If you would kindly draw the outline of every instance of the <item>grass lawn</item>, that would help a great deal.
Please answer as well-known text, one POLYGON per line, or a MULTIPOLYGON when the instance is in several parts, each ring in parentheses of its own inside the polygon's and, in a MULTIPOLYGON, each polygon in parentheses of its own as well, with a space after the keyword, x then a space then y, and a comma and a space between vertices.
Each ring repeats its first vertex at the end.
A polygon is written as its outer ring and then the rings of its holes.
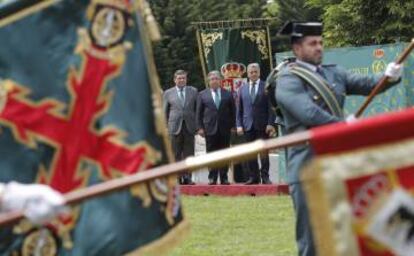
POLYGON ((183 203, 184 211, 191 224, 191 230, 190 234, 180 246, 171 252, 170 256, 224 256, 228 255, 237 256, 246 256, 250 255, 259 256, 292 256, 297 254, 294 239, 294 221, 292 204, 289 196, 236 197, 217 197, 213 196, 205 197, 188 197, 183 197, 183 203))

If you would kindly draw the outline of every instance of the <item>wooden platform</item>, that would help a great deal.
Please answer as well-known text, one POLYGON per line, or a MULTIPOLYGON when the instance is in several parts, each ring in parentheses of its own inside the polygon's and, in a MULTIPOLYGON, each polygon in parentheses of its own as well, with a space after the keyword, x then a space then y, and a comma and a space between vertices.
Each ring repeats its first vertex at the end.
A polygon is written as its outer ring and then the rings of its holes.
POLYGON ((283 194, 285 195, 289 194, 288 185, 286 184, 257 185, 245 185, 241 184, 221 185, 198 184, 196 185, 181 185, 180 187, 182 195, 197 196, 206 196, 210 195, 225 196, 252 196, 275 195, 283 194))

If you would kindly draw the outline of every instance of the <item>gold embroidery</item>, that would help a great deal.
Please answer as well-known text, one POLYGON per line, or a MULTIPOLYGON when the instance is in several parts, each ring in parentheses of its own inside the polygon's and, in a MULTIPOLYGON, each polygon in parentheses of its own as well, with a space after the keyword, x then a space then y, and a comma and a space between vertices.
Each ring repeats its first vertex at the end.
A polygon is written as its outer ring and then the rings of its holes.
MULTIPOLYGON (((88 29, 79 29, 79 42, 75 51, 85 60, 85 52, 97 58, 110 60, 113 64, 121 66, 125 63, 125 51, 132 49, 132 43, 123 41, 122 30, 132 21, 129 19, 122 23, 121 16, 116 10, 112 24, 103 24, 110 20, 110 8, 106 7, 97 17, 100 22, 92 30, 92 34, 88 34, 88 29), (102 42, 100 46, 107 49, 102 50, 93 46, 94 42, 91 37, 92 35, 102 42), (105 27, 109 29, 108 38, 104 37, 105 27)), ((165 149, 170 163, 173 159, 171 147, 169 143, 165 120, 162 110, 162 93, 155 67, 149 40, 147 36, 147 24, 138 24, 145 53, 148 64, 148 70, 152 93, 154 108, 156 132, 163 137, 165 149)), ((188 223, 184 218, 163 236, 138 250, 145 251, 149 248, 156 250, 166 250, 171 245, 182 239, 184 234, 188 231, 188 223)), ((142 166, 146 168, 153 165, 161 160, 161 153, 144 141, 134 145, 128 145, 122 141, 124 134, 117 128, 110 126, 111 130, 118 132, 119 136, 112 136, 110 139, 112 143, 119 144, 129 149, 133 149, 139 146, 145 149, 145 158, 142 166)), ((161 187, 166 189, 167 195, 162 196, 162 190, 157 190, 159 199, 163 199, 162 203, 166 204, 166 218, 171 225, 175 224, 172 217, 174 212, 167 210, 178 202, 173 196, 179 193, 176 184, 177 178, 173 176, 165 181, 166 185, 161 187)), ((64 248, 70 248, 74 246, 69 233, 76 223, 79 215, 79 206, 73 208, 71 216, 75 216, 69 226, 62 226, 58 220, 54 220, 51 224, 57 228, 56 236, 62 240, 64 248)), ((122 8, 127 1, 96 0, 92 0, 89 9, 89 18, 92 19, 95 5, 99 3, 119 8, 129 13, 128 8, 122 8)), ((66 119, 70 114, 62 114, 66 106, 57 101, 52 101, 52 107, 48 113, 54 116, 66 119)), ((20 234, 28 233, 34 226, 28 220, 24 220, 14 227, 14 232, 20 234)), ((37 243, 39 237, 43 231, 34 231, 28 235, 27 244, 37 243)), ((146 208, 151 202, 151 197, 148 186, 141 184, 145 191, 142 198, 146 199, 146 208)), ((30 9, 34 12, 46 7, 60 0, 45 1, 45 5, 38 5, 36 9, 30 9)), ((110 106, 112 97, 108 94, 100 94, 99 101, 107 101, 110 106)), ((19 87, 26 88, 8 80, 5 86, 7 90, 19 87)), ((82 77, 84 65, 82 65, 78 72, 72 71, 74 80, 82 77)), ((42 251, 41 255, 56 255, 51 245, 46 253, 42 251)), ((138 11, 143 12, 142 6, 146 0, 136 1, 138 11)), ((38 104, 20 95, 29 106, 38 104)), ((7 20, 7 23, 23 17, 23 13, 7 20)), ((31 134, 28 134, 29 138, 25 143, 32 142, 34 147, 36 143, 31 134)), ((110 174, 114 177, 118 175, 118 170, 111 170, 110 174)), ((117 76, 120 72, 116 72, 113 76, 109 77, 104 83, 117 76)), ((41 173, 45 173, 45 166, 39 166, 41 173)), ((0 26, 6 24, 6 19, 0 21, 0 26)), ((84 158, 89 162, 96 163, 93 159, 84 158)), ((46 239, 53 238, 47 229, 48 234, 46 239)), ((76 175, 82 170, 79 164, 76 175)), ((73 90, 69 89, 71 96, 75 95, 73 90)), ((90 127, 93 131, 97 132, 96 128, 90 127)), ((30 90, 23 91, 28 95, 30 90)), ((43 141, 48 138, 40 137, 43 141)))
POLYGON ((144 256, 167 255, 167 253, 171 251, 171 247, 180 244, 184 238, 188 235, 190 228, 190 224, 187 220, 183 220, 172 229, 168 233, 156 240, 155 240, 148 244, 138 248, 137 249, 126 254, 128 256, 144 256))
POLYGON ((386 63, 382 60, 375 60, 372 64, 372 70, 374 74, 376 74, 384 72, 386 67, 386 63))
POLYGON ((176 175, 171 175, 171 176, 159 179, 154 180, 143 184, 138 184, 130 188, 131 195, 141 199, 142 201, 142 206, 146 208, 150 207, 153 201, 154 200, 159 202, 165 213, 165 216, 169 224, 172 225, 175 223, 175 217, 177 213, 177 207, 180 207, 179 195, 179 191, 177 185, 177 179, 176 175))
POLYGON ((57 251, 57 245, 55 240, 48 229, 40 229, 42 230, 37 230, 28 235, 25 239, 23 244, 22 251, 22 255, 24 256, 37 255, 52 256, 56 255, 57 251))
POLYGON ((252 42, 257 44, 259 50, 262 55, 261 59, 263 59, 264 60, 269 58, 269 50, 267 46, 266 33, 266 31, 264 30, 246 30, 241 32, 242 39, 245 39, 246 37, 252 41, 252 42))
POLYGON ((214 32, 212 33, 201 33, 201 36, 204 47, 204 54, 207 61, 208 63, 208 55, 210 52, 213 45, 217 40, 218 39, 223 39, 223 33, 221 32, 214 32))
MULTIPOLYGON (((365 234, 365 228, 371 215, 369 213, 365 218, 354 219, 352 212, 352 208, 348 201, 348 195, 347 190, 343 181, 350 179, 367 175, 374 175, 380 170, 385 171, 385 175, 389 175, 397 168, 402 168, 414 165, 414 160, 411 155, 414 149, 414 139, 408 139, 406 140, 384 145, 368 147, 341 154, 333 154, 321 157, 312 162, 302 173, 303 187, 307 195, 307 200, 313 202, 310 205, 311 218, 312 226, 318 226, 314 235, 320 255, 358 255, 358 243, 354 234, 365 234), (358 225, 352 224, 357 221, 358 225)), ((390 187, 397 187, 395 183, 390 187)), ((377 247, 378 251, 383 248, 377 247)), ((374 204, 370 207, 376 207, 374 204)))
POLYGON ((0 113, 2 112, 7 102, 7 100, 8 92, 12 89, 12 85, 9 80, 2 80, 0 77, 0 113))
POLYGON ((25 17, 35 12, 39 11, 48 7, 61 1, 62 0, 43 0, 45 1, 40 1, 38 2, 40 3, 31 5, 31 6, 18 11, 11 15, 7 16, 4 18, 0 19, 0 27, 2 27, 25 17))

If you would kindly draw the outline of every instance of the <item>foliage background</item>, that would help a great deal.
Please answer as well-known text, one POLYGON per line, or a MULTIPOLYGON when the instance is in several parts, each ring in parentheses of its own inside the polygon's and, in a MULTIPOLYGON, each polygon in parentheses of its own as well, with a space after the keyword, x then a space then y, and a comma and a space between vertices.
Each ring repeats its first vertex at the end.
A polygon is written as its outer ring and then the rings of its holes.
POLYGON ((189 83, 200 89, 204 86, 195 33, 195 28, 190 24, 194 22, 256 18, 272 18, 270 26, 273 53, 288 50, 289 46, 288 40, 276 37, 277 31, 286 20, 311 21, 322 21, 325 27, 324 31, 325 43, 327 47, 355 46, 390 43, 402 41, 410 41, 414 34, 414 27, 411 23, 414 19, 414 1, 392 0, 244 0, 211 0, 207 1, 193 0, 149 0, 154 14, 159 24, 162 35, 162 40, 154 45, 155 58, 163 90, 173 85, 172 77, 175 69, 184 69, 189 71, 189 83))

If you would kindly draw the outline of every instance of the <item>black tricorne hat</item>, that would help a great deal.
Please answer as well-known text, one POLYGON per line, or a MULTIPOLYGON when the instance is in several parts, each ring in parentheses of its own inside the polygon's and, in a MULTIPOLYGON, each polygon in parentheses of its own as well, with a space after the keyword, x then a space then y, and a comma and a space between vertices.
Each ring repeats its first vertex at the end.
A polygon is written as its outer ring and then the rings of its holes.
POLYGON ((277 35, 282 36, 289 36, 293 38, 301 38, 307 36, 318 36, 322 35, 323 27, 322 23, 318 22, 301 22, 287 21, 278 32, 277 35))

